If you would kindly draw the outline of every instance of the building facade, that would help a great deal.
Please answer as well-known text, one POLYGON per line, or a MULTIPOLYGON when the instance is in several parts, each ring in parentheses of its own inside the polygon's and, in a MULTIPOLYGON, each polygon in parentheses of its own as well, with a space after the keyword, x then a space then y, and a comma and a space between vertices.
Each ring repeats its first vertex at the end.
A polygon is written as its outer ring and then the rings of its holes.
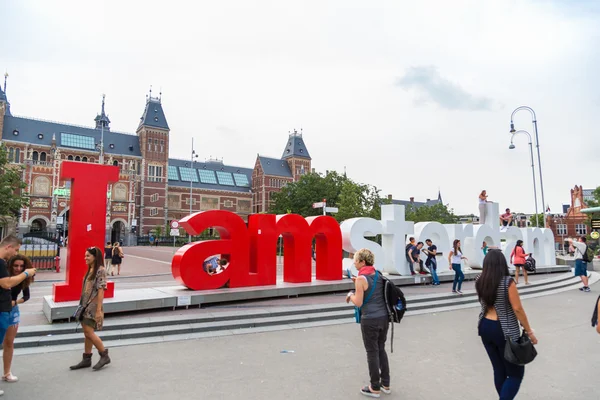
POLYGON ((571 201, 569 207, 561 214, 547 214, 547 226, 552 229, 555 239, 555 245, 557 250, 564 250, 564 243, 567 238, 573 238, 591 233, 591 228, 589 224, 589 216, 579 211, 588 207, 585 201, 586 194, 586 190, 581 187, 576 185, 570 192, 571 201))
POLYGON ((95 127, 87 127, 16 116, 12 114, 6 91, 6 80, 3 90, 0 86, 0 140, 6 148, 10 162, 23 166, 23 177, 30 199, 30 205, 22 209, 17 222, 5 231, 16 231, 20 234, 32 231, 57 232, 68 236, 70 182, 59 179, 61 163, 65 161, 100 163, 120 167, 119 181, 108 186, 106 216, 107 240, 133 243, 136 236, 145 236, 160 230, 165 233, 169 220, 178 220, 194 212, 219 209, 235 212, 247 221, 248 215, 255 212, 267 212, 271 201, 271 196, 289 182, 297 181, 301 175, 311 170, 311 160, 301 133, 295 132, 290 133, 281 159, 258 156, 253 168, 225 165, 222 160, 210 160, 203 162, 169 158, 170 129, 164 111, 161 97, 146 96, 145 106, 135 134, 112 131, 103 98, 101 111, 95 118, 95 127))

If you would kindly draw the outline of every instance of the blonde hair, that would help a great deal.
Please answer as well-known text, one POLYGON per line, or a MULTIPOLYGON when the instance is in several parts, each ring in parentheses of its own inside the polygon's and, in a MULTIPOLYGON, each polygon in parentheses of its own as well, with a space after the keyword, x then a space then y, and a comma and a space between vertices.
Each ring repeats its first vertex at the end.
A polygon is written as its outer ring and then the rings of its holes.
POLYGON ((359 262, 364 261, 366 266, 373 266, 374 264, 374 254, 368 249, 364 248, 357 251, 354 256, 354 259, 359 262))

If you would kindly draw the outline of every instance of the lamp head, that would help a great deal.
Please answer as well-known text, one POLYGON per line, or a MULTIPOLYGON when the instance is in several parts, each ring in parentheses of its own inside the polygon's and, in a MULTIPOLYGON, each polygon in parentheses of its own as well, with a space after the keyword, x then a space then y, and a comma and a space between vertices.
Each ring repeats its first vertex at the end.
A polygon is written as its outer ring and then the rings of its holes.
POLYGON ((516 147, 512 142, 509 146, 509 150, 510 148, 511 150, 516 148, 516 147))
POLYGON ((516 131, 514 127, 514 125, 513 121, 511 121, 510 126, 510 133, 513 133, 513 135, 516 131))

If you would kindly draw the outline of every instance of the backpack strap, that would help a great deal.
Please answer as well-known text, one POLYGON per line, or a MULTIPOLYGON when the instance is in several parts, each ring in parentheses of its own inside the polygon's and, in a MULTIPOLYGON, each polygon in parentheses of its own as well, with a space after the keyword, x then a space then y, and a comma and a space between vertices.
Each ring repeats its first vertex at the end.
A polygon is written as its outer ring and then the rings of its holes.
MULTIPOLYGON (((369 301, 375 289, 377 283, 378 277, 378 271, 376 270, 374 281, 373 285, 367 296, 364 300, 363 302, 363 306, 369 301)), ((366 280, 366 277, 365 278, 366 280)))

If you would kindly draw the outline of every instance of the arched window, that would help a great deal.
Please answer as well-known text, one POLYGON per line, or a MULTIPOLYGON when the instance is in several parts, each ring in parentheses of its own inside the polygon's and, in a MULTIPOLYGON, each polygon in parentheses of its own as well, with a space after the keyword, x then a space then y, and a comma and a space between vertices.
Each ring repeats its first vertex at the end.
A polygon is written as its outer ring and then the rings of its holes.
POLYGON ((76 156, 75 159, 75 161, 81 161, 81 160, 80 156, 76 156))
POLYGON ((15 150, 14 162, 19 163, 20 163, 20 150, 21 149, 17 148, 15 150))
POLYGON ((71 155, 70 154, 67 158, 67 160, 71 160, 72 161, 73 160, 73 156, 71 155))
POLYGON ((41 152, 40 155, 40 161, 45 162, 46 160, 46 154, 45 152, 41 152))
POLYGON ((14 150, 11 146, 11 148, 9 148, 8 156, 8 160, 9 162, 13 162, 14 160, 14 150))
POLYGON ((117 166, 118 167, 119 166, 119 162, 116 160, 113 161, 113 166, 117 166))
POLYGON ((87 157, 83 157, 82 160, 82 162, 87 162, 88 161, 87 157))
POLYGON ((32 160, 34 161, 38 161, 39 155, 37 151, 34 151, 32 154, 32 160))

